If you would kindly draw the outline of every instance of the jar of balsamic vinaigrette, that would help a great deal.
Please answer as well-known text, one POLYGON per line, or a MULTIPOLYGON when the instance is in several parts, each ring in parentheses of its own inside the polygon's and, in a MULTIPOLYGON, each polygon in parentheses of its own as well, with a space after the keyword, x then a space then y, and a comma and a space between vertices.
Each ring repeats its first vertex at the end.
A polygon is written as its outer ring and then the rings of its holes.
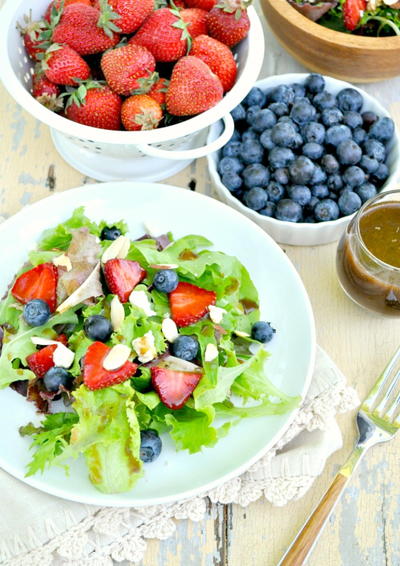
POLYGON ((339 280, 344 291, 351 299, 361 306, 381 314, 400 317, 400 189, 381 193, 364 204, 351 221, 341 239, 338 246, 336 263, 339 280))

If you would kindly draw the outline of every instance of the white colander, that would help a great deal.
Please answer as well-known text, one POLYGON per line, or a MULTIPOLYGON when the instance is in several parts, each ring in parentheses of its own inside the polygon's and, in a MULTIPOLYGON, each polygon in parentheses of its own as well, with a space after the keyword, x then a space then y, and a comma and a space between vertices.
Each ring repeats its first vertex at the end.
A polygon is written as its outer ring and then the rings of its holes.
POLYGON ((204 156, 222 147, 233 134, 233 122, 229 113, 245 96, 257 78, 263 61, 264 41, 261 23, 254 9, 250 7, 248 11, 251 25, 248 37, 235 48, 235 55, 238 65, 238 77, 235 85, 215 107, 199 115, 178 124, 150 131, 135 132, 103 130, 75 123, 50 111, 35 100, 30 94, 33 64, 26 55, 22 40, 16 26, 17 22, 22 22, 24 14, 32 13, 33 19, 40 19, 51 0, 7 0, 0 14, 0 51, 2 58, 0 65, 0 77, 9 92, 21 106, 36 118, 49 126, 54 144, 61 155, 68 163, 84 174, 103 181, 118 180, 132 180, 155 181, 163 179, 181 170, 194 159, 204 156), (210 144, 206 143, 208 127, 223 117, 225 127, 221 135, 210 144))

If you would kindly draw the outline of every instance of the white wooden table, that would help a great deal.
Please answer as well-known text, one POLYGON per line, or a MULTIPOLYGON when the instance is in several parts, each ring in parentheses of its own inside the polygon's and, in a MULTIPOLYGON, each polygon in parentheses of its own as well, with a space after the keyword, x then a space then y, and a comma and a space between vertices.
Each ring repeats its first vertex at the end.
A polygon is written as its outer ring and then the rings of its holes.
MULTIPOLYGON (((350 450, 355 437, 353 418, 348 414, 339 418, 344 438, 344 447, 331 458, 324 472, 304 498, 284 508, 274 508, 262 499, 245 509, 235 506, 211 506, 206 520, 198 524, 185 521, 178 523, 175 538, 162 542, 150 542, 143 566, 274 566, 282 553, 326 488, 338 467, 350 450)), ((390 444, 376 448, 363 463, 338 507, 309 562, 310 566, 398 566, 400 562, 400 539, 397 532, 400 520, 399 438, 390 444)), ((302 248, 284 246, 286 251, 301 275, 313 305, 319 342, 334 359, 362 397, 398 344, 400 335, 400 320, 388 320, 376 317, 356 307, 344 295, 338 285, 334 263, 336 244, 326 246, 302 248)), ((23 111, 1 86, 0 91, 0 114, 2 118, 0 133, 1 176, 0 183, 0 214, 7 218, 25 205, 57 192, 93 182, 68 166, 57 154, 51 142, 48 128, 32 119, 30 115, 23 111)), ((305 71, 277 45, 270 32, 266 29, 266 55, 261 77, 279 73, 305 71)), ((169 183, 184 187, 196 180, 196 190, 210 194, 211 189, 205 160, 200 160, 181 173, 169 179, 169 183)), ((399 100, 400 79, 367 86, 367 90, 388 106, 399 100)))

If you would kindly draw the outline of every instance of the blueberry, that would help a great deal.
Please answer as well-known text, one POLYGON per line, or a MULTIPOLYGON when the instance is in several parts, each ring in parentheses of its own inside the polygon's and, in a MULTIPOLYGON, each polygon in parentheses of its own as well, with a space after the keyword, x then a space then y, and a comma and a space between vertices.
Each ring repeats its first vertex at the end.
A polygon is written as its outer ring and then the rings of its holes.
POLYGON ((304 97, 305 95, 305 88, 302 84, 298 83, 292 83, 294 84, 290 85, 292 90, 294 91, 295 97, 304 97))
POLYGON ((293 143, 293 149, 298 149, 302 147, 304 143, 304 141, 300 133, 296 133, 293 143))
POLYGON ((360 196, 356 192, 348 190, 343 191, 338 200, 339 209, 344 216, 350 215, 357 211, 360 207, 362 203, 360 196))
POLYGON ((374 181, 380 186, 386 181, 389 176, 389 170, 386 164, 382 163, 381 162, 378 168, 372 175, 372 180, 374 181))
POLYGON ((272 102, 281 102, 286 104, 290 104, 294 101, 295 94, 294 90, 288 85, 280 85, 274 88, 269 94, 269 97, 272 102))
POLYGON ((239 141, 241 140, 241 136, 240 132, 236 129, 234 129, 234 131, 229 141, 229 142, 234 141, 239 141))
POLYGON ((351 111, 360 112, 363 105, 363 97, 358 91, 353 88, 345 88, 338 93, 337 98, 337 105, 343 112, 347 111, 351 111))
POLYGON ((314 73, 311 73, 306 79, 304 85, 307 91, 308 91, 313 94, 317 94, 322 92, 324 90, 325 86, 325 80, 322 75, 314 73))
POLYGON ((159 457, 162 447, 162 442, 159 436, 157 431, 152 429, 147 429, 140 432, 141 439, 140 450, 140 459, 145 463, 149 463, 153 461, 159 457))
POLYGON ((283 102, 272 102, 268 107, 278 118, 288 114, 289 110, 288 105, 283 102))
POLYGON ((258 134, 254 129, 250 128, 248 128, 242 135, 242 141, 246 141, 251 139, 253 140, 258 138, 258 134))
POLYGON ((338 193, 331 191, 330 190, 328 197, 328 198, 332 200, 337 201, 339 195, 338 194, 338 193))
POLYGON ((237 157, 240 155, 241 151, 241 142, 239 141, 230 141, 223 147, 222 151, 222 155, 225 157, 237 157))
POLYGON ((242 160, 247 164, 256 163, 260 163, 262 162, 264 150, 261 144, 256 140, 250 140, 252 139, 242 142, 242 160))
POLYGON ((367 139, 364 143, 364 151, 366 155, 377 160, 379 162, 383 162, 386 157, 386 150, 385 146, 381 142, 376 139, 367 139))
POLYGON ((241 176, 234 172, 230 171, 222 175, 222 184, 231 192, 236 192, 242 187, 243 183, 241 176))
POLYGON ((271 138, 272 130, 273 129, 267 129, 262 132, 262 133, 259 140, 262 146, 268 151, 272 149, 275 145, 271 138))
POLYGON ((246 114, 246 120, 250 125, 254 115, 262 108, 258 105, 253 105, 248 108, 246 114))
POLYGON ((296 130, 292 124, 288 122, 279 122, 272 128, 271 135, 271 139, 273 143, 279 146, 293 148, 295 144, 295 141, 297 134, 296 130))
POLYGON ((303 222, 306 223, 315 223, 316 221, 314 217, 315 216, 310 215, 305 217, 304 216, 303 222))
POLYGON ((310 184, 313 185, 318 184, 325 183, 327 179, 327 175, 325 171, 318 165, 315 165, 313 175, 310 181, 310 184))
POLYGON ((292 125, 296 131, 297 133, 299 130, 299 126, 288 116, 283 116, 278 119, 278 123, 288 123, 292 125))
MULTIPOLYGON (((221 176, 227 173, 238 173, 242 171, 244 166, 238 158, 234 157, 228 156, 224 157, 218 162, 217 169, 221 176)), ((236 141, 232 143, 237 143, 236 141)))
POLYGON ((231 115, 235 122, 236 121, 245 120, 246 116, 246 111, 243 105, 242 104, 238 104, 231 112, 231 115))
POLYGON ((325 131, 326 133, 325 127, 321 124, 317 122, 308 122, 302 129, 302 133, 305 143, 315 143, 322 144, 325 139, 325 131))
POLYGON ((258 187, 265 187, 268 183, 270 178, 270 174, 267 168, 263 164, 258 163, 248 165, 243 171, 242 175, 244 183, 247 188, 258 187))
POLYGON ((261 132, 268 128, 272 128, 276 123, 277 119, 275 115, 271 110, 266 108, 259 110, 250 117, 248 119, 249 124, 251 125, 256 132, 261 132))
POLYGON ((312 196, 319 198, 317 199, 322 199, 327 198, 329 194, 329 190, 326 184, 317 184, 312 186, 311 190, 312 196))
POLYGON ((175 290, 178 285, 179 281, 178 275, 175 270, 169 269, 162 269, 157 272, 154 277, 153 282, 155 289, 161 292, 166 293, 170 293, 175 290))
POLYGON ((301 185, 291 185, 287 190, 289 198, 302 206, 304 206, 310 202, 312 195, 310 190, 307 186, 301 185))
POLYGON ((58 392, 61 386, 67 389, 72 383, 73 377, 65 368, 61 367, 54 366, 48 370, 45 374, 43 378, 43 383, 47 391, 52 392, 58 392))
POLYGON ((276 204, 268 201, 263 209, 260 210, 259 213, 260 214, 264 216, 273 217, 275 212, 276 206, 276 204))
POLYGON ((272 176, 274 180, 283 185, 285 185, 289 183, 289 174, 288 169, 284 168, 278 168, 273 172, 272 176))
POLYGON ((295 158, 295 156, 292 150, 288 148, 275 147, 268 153, 268 158, 269 166, 274 169, 287 167, 295 158))
POLYGON ((339 108, 335 107, 331 108, 325 109, 322 112, 321 116, 321 120, 323 124, 327 127, 329 127, 340 123, 343 119, 343 115, 339 108))
POLYGON ((369 136, 378 140, 381 142, 387 142, 391 140, 394 134, 394 123, 392 119, 387 117, 383 117, 378 119, 369 129, 369 136))
POLYGON ((313 99, 313 103, 316 108, 320 111, 322 111, 326 109, 332 108, 336 106, 336 97, 327 91, 323 91, 315 96, 313 99))
MULTIPOLYGON (((315 207, 320 201, 320 200, 318 197, 314 196, 312 196, 310 201, 306 206, 304 210, 311 213, 315 207)), ((304 221, 306 221, 305 218, 304 221)))
POLYGON ((257 87, 253 87, 249 92, 242 102, 243 105, 250 106, 257 105, 261 107, 265 104, 266 100, 266 96, 261 89, 257 87))
POLYGON ((108 341, 111 336, 113 329, 111 323, 108 319, 101 315, 93 315, 85 319, 84 326, 84 331, 87 337, 95 341, 99 341, 104 342, 108 341))
POLYGON ((247 207, 253 210, 257 211, 263 208, 266 204, 268 200, 268 196, 265 190, 261 187, 256 186, 247 191, 244 196, 243 200, 247 207))
POLYGON ((376 113, 372 111, 366 111, 361 114, 363 121, 363 127, 368 131, 371 126, 378 120, 378 117, 376 113))
POLYGON ((364 142, 367 137, 367 135, 366 131, 362 128, 356 128, 353 132, 353 140, 359 145, 360 145, 364 142))
POLYGON ((322 157, 321 162, 321 166, 324 171, 328 174, 334 174, 339 171, 340 166, 335 156, 330 154, 327 154, 322 157))
POLYGON ((362 156, 362 151, 360 147, 357 143, 352 140, 345 140, 340 143, 337 148, 337 154, 339 162, 344 165, 352 165, 357 164, 360 160, 362 156))
POLYGON ((362 203, 363 203, 372 198, 377 194, 377 190, 375 186, 373 184, 369 183, 364 183, 364 184, 360 186, 355 188, 355 192, 359 195, 360 198, 362 203))
POLYGON ((355 129, 362 126, 363 124, 363 119, 360 113, 353 111, 346 111, 343 115, 343 123, 348 126, 352 129, 355 129))
POLYGON ((47 302, 40 299, 34 299, 29 301, 24 305, 23 312, 23 317, 26 322, 29 326, 36 327, 40 326, 46 323, 49 319, 51 314, 49 306, 47 302))
POLYGON ((339 173, 331 175, 327 178, 327 185, 329 190, 334 192, 338 191, 343 188, 343 180, 339 173))
POLYGON ((179 335, 172 344, 171 349, 172 353, 174 356, 187 361, 191 361, 196 358, 199 350, 199 344, 197 339, 193 336, 179 335))
POLYGON ((316 111, 315 107, 308 102, 302 101, 298 101, 293 104, 290 114, 290 118, 295 122, 301 125, 315 120, 316 115, 316 111))
POLYGON ((307 184, 312 178, 314 172, 315 166, 312 161, 308 158, 304 156, 300 156, 295 159, 289 166, 289 171, 291 179, 294 184, 307 184))
POLYGON ((352 138, 351 130, 348 126, 344 125, 335 125, 328 128, 326 135, 325 141, 327 145, 336 148, 341 142, 352 138))
POLYGON ((253 339, 262 343, 266 343, 272 340, 273 336, 276 331, 269 322, 260 321, 253 324, 251 331, 251 336, 253 339))
POLYGON ((349 166, 343 173, 342 178, 344 182, 351 187, 361 186, 366 180, 366 176, 364 171, 360 167, 356 166, 349 166))
POLYGON ((274 203, 275 203, 279 202, 282 198, 285 192, 285 190, 284 186, 277 182, 273 181, 272 181, 267 185, 266 190, 265 188, 268 198, 268 200, 274 203))
POLYGON ((102 229, 100 236, 100 240, 107 240, 111 241, 115 240, 119 237, 121 236, 121 231, 115 226, 110 227, 106 226, 102 229))
POLYGON ((371 174, 375 172, 378 168, 379 166, 379 162, 374 158, 370 157, 367 155, 363 155, 360 162, 360 166, 366 173, 371 174))
POLYGON ((329 221, 336 220, 339 216, 339 208, 337 204, 334 200, 330 199, 322 199, 314 208, 314 213, 315 219, 319 222, 329 221))
POLYGON ((277 204, 275 212, 275 217, 279 220, 291 222, 299 222, 302 217, 302 207, 290 199, 281 199, 277 204))
POLYGON ((303 155, 313 160, 317 160, 323 156, 324 150, 323 146, 317 143, 313 142, 308 142, 303 146, 302 151, 303 155))

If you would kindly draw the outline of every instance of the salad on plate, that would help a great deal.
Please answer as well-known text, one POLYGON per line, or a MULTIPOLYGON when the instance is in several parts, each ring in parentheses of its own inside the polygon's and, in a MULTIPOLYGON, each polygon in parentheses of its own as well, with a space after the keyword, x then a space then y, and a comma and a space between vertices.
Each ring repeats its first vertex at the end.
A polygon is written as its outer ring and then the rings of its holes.
POLYGON ((26 475, 33 475, 55 465, 68 468, 68 460, 84 455, 91 483, 104 494, 129 491, 143 474, 143 464, 156 460, 162 449, 162 434, 169 434, 177 449, 194 453, 212 446, 243 418, 286 413, 295 407, 301 399, 286 395, 269 381, 264 366, 269 354, 262 345, 272 339, 275 331, 268 322, 260 321, 258 293, 244 265, 236 258, 211 249, 212 243, 201 235, 189 235, 175 240, 170 232, 157 237, 147 234, 137 240, 129 239, 127 225, 123 220, 112 224, 92 222, 80 207, 65 222, 45 231, 12 282, 0 306, 1 344, 0 369, 0 388, 11 387, 35 405, 42 417, 39 423, 25 423, 19 433, 31 439, 32 456, 26 475))

